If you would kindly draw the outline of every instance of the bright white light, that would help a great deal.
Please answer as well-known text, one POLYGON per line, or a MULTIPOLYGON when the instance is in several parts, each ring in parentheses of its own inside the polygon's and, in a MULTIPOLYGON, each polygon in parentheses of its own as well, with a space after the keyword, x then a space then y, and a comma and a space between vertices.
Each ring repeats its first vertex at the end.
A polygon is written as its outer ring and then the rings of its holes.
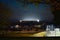
POLYGON ((36 21, 39 22, 39 20, 36 21))
POLYGON ((33 19, 29 18, 31 19, 26 19, 20 20, 20 22, 25 21, 35 21, 39 22, 41 20, 35 19, 33 19))

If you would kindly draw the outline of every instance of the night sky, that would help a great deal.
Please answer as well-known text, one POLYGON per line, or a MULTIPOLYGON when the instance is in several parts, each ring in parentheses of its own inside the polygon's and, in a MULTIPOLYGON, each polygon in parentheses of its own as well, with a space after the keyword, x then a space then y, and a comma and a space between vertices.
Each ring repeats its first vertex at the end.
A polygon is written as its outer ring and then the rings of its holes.
POLYGON ((0 0, 0 2, 1 2, 6 5, 8 5, 6 6, 12 10, 12 16, 8 18, 13 21, 18 20, 18 21, 21 20, 34 20, 47 21, 52 21, 54 17, 52 14, 51 9, 50 11, 50 6, 52 5, 41 3, 39 4, 37 8, 34 4, 28 4, 28 5, 24 7, 23 4, 24 3, 20 3, 15 0, 0 0))

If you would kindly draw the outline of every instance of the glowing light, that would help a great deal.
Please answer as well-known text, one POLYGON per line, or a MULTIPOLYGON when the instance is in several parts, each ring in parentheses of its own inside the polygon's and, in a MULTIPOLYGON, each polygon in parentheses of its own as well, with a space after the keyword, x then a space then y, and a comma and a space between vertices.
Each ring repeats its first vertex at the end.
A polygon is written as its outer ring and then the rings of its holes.
POLYGON ((19 26, 20 25, 16 25, 15 28, 18 28, 19 26))
POLYGON ((39 20, 36 21, 39 22, 39 20))
POLYGON ((41 32, 31 35, 33 37, 44 37, 46 34, 45 30, 44 32, 41 32))
POLYGON ((20 22, 25 21, 35 21, 39 22, 39 20, 33 19, 23 19, 25 20, 20 20, 20 22))

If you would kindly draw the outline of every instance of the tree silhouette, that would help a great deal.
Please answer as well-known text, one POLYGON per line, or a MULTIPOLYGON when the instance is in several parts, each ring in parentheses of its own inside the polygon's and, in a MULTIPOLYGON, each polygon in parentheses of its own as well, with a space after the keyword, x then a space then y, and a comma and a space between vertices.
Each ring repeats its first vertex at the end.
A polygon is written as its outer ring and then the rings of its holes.
POLYGON ((0 3, 0 26, 3 26, 1 27, 10 25, 9 20, 10 15, 11 17, 11 13, 12 11, 7 7, 8 6, 2 3, 0 3))
POLYGON ((59 0, 50 0, 51 8, 53 15, 55 16, 54 21, 56 24, 60 24, 60 18, 59 20, 60 14, 60 4, 59 6, 60 2, 59 0))

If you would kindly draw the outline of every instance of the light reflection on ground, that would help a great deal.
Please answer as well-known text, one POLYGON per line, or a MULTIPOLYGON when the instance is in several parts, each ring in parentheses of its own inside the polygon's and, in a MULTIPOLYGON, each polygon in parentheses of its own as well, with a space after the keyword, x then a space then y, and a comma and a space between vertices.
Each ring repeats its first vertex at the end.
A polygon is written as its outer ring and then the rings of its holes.
POLYGON ((47 32, 41 32, 31 35, 33 37, 44 37, 46 33, 47 32))
POLYGON ((16 32, 7 32, 3 33, 6 35, 3 36, 7 36, 16 37, 44 37, 45 36, 45 32, 41 32, 35 33, 21 33, 18 31, 14 31, 16 32))

